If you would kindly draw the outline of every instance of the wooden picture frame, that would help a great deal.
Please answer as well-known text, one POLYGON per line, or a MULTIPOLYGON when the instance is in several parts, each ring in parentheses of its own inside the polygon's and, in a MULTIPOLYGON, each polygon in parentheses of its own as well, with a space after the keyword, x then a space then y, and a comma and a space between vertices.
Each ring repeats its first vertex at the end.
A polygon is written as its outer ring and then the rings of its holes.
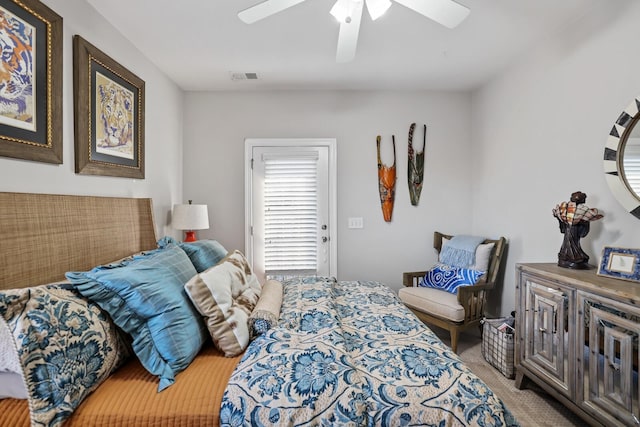
POLYGON ((631 281, 640 282, 640 249, 635 249, 611 247, 605 246, 603 250, 597 274, 602 276, 606 276, 631 281))
POLYGON ((79 174, 111 176, 145 179, 144 111, 145 107, 145 82, 80 36, 75 34, 73 41, 74 66, 75 172, 79 174))
POLYGON ((2 66, 3 72, 0 76, 0 156, 57 164, 62 164, 62 118, 63 104, 62 100, 63 20, 59 15, 38 0, 0 0, 0 36, 4 41, 3 45, 2 66))

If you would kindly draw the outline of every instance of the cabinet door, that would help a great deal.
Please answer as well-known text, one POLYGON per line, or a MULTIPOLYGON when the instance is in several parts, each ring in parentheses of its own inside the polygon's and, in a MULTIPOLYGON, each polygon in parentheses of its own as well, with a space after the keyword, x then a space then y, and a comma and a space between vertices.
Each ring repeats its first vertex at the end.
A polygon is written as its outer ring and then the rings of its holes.
POLYGON ((607 425, 640 425, 640 408, 638 396, 638 341, 640 334, 640 310, 633 306, 621 304, 611 300, 586 293, 580 292, 578 298, 577 320, 579 329, 578 338, 578 346, 583 352, 578 374, 578 405, 607 425))
POLYGON ((567 396, 572 398, 573 390, 573 372, 568 362, 573 358, 570 335, 574 335, 573 328, 570 328, 568 314, 571 309, 573 291, 557 283, 532 275, 525 275, 524 280, 525 291, 524 306, 525 311, 524 322, 524 344, 521 348, 521 364, 549 383, 553 384, 556 389, 567 396))

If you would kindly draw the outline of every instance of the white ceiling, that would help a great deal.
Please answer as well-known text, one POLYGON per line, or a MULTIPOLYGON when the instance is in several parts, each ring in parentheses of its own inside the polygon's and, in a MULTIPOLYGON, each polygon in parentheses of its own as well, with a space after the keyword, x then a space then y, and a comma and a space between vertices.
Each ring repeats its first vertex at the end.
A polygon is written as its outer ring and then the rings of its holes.
MULTIPOLYGON (((335 58, 339 25, 329 13, 335 0, 309 0, 254 24, 245 24, 237 18, 237 12, 260 2, 260 0, 86 0, 182 89, 193 91, 220 90, 322 89, 403 90, 468 90, 478 87, 545 38, 570 28, 575 23, 601 13, 604 7, 611 8, 612 0, 458 0, 471 9, 470 16, 455 29, 448 29, 394 2, 388 12, 374 23, 364 11, 355 59, 348 63, 336 63, 335 58), (256 72, 258 81, 231 81, 231 72, 256 72)), ((110 53, 116 60, 118 54, 110 53)))

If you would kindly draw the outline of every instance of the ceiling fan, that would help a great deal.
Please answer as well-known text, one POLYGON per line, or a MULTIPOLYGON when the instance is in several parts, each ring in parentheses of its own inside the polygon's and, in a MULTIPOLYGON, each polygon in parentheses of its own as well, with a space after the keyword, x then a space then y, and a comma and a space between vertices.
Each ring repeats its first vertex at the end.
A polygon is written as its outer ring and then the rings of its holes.
MULTIPOLYGON (((392 4, 390 0, 337 0, 330 12, 340 23, 336 58, 336 62, 347 62, 353 59, 355 55, 363 8, 365 3, 372 20, 375 20, 384 14, 392 4)), ((427 17, 449 28, 454 28, 464 20, 470 12, 468 8, 452 0, 394 0, 394 1, 427 17)), ((238 16, 243 22, 250 24, 275 14, 305 1, 306 0, 267 0, 239 12, 238 16)))

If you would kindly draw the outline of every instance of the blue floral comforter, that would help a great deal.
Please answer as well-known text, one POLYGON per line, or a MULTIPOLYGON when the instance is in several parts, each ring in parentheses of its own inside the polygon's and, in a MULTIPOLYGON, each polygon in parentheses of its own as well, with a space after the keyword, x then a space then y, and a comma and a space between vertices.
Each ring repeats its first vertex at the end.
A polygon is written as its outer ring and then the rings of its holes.
POLYGON ((337 425, 376 426, 447 425, 502 426, 517 425, 510 413, 483 382, 466 368, 457 356, 402 304, 388 287, 377 282, 361 281, 337 282, 331 279, 301 278, 284 282, 284 298, 279 324, 252 342, 232 375, 223 398, 220 416, 222 425, 239 426, 288 425, 332 426, 337 425))

